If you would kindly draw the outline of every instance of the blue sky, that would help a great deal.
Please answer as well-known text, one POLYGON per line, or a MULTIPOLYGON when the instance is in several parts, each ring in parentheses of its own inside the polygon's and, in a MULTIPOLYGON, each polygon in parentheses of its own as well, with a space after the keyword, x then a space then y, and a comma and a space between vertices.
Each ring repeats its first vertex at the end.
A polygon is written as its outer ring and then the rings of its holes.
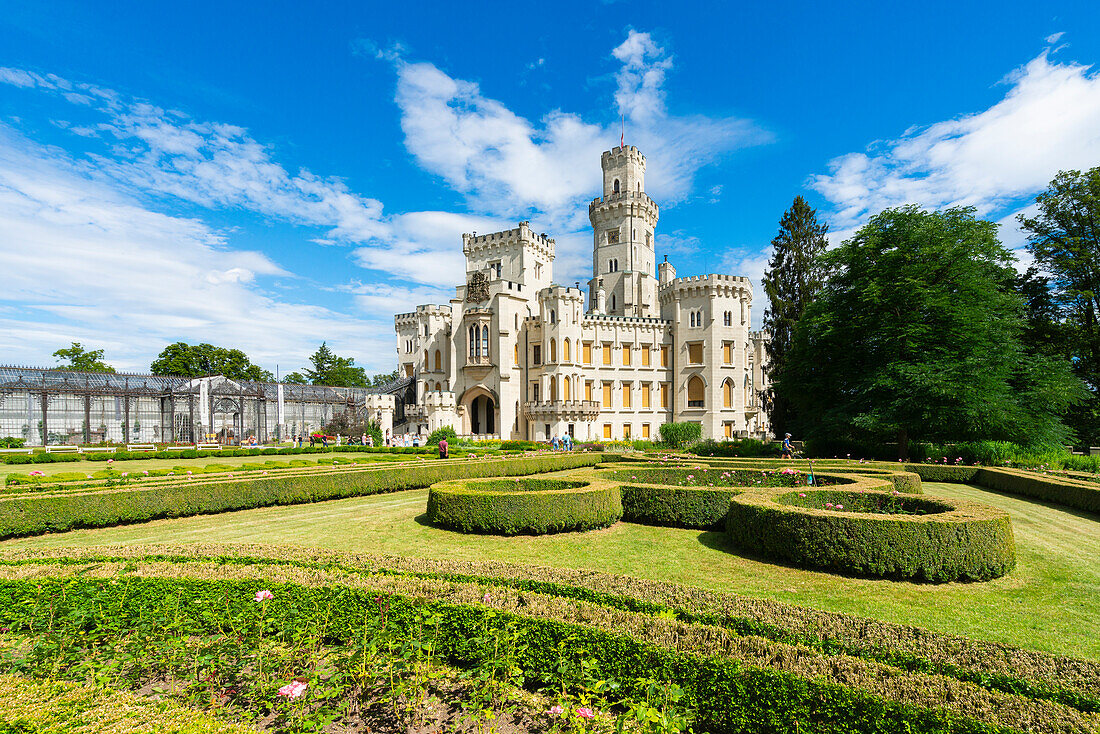
MULTIPOLYGON (((1100 3, 785 3, 771 4, 669 3, 262 3, 12 2, 0 1, 0 283, 0 362, 50 365, 52 351, 73 341, 106 349, 109 363, 142 372, 165 344, 180 340, 240 347, 268 369, 297 370, 322 340, 374 371, 394 366, 392 314, 425 302, 446 302, 463 276, 460 233, 509 227, 522 218, 558 239, 557 282, 586 281, 591 261, 586 202, 599 194, 599 153, 617 144, 624 114, 627 140, 647 153, 649 193, 663 206, 656 247, 684 273, 727 272, 759 279, 780 215, 798 193, 818 208, 838 243, 877 210, 911 201, 930 207, 968 204, 1002 225, 1005 244, 1022 247, 1013 219, 1059 169, 1100 166, 1100 3)), ((765 306, 758 289, 753 316, 757 324, 765 306)))

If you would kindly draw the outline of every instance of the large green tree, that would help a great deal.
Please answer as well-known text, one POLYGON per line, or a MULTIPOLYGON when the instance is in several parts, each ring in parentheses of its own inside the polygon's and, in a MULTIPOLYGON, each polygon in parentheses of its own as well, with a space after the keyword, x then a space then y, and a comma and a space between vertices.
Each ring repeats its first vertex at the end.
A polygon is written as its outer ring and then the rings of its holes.
POLYGON ((776 390, 793 403, 808 436, 826 439, 880 440, 896 436, 901 457, 907 456, 910 438, 935 441, 1001 439, 1037 444, 1061 444, 1071 433, 1059 420, 1067 407, 1083 398, 1083 389, 1065 360, 1026 350, 1022 342, 1025 304, 1016 290, 1012 254, 996 239, 997 224, 977 219, 969 207, 930 213, 909 205, 878 214, 851 239, 821 258, 829 273, 828 283, 797 324, 789 358, 777 378, 776 390))
POLYGON ((1091 445, 1100 443, 1100 304, 1100 166, 1084 172, 1076 171, 1060 171, 1036 201, 1037 213, 1033 216, 1021 215, 1019 219, 1023 230, 1028 233, 1028 248, 1038 264, 1050 275, 1050 288, 1075 372, 1089 388, 1091 398, 1072 410, 1067 418, 1081 440, 1091 445))
POLYGON ((306 368, 302 371, 311 384, 343 387, 367 387, 367 378, 364 368, 355 366, 353 358, 336 356, 324 341, 319 348, 309 359, 314 368, 306 368))
POLYGON ((59 360, 68 360, 69 364, 59 365, 55 369, 85 372, 93 372, 116 373, 115 368, 103 362, 104 354, 104 349, 92 350, 87 350, 78 342, 73 342, 69 348, 62 348, 54 352, 53 356, 59 360))
POLYGON ((190 345, 180 341, 164 348, 150 367, 152 373, 159 375, 177 375, 185 377, 198 377, 210 375, 223 375, 231 379, 264 382, 270 382, 274 380, 272 373, 252 363, 246 354, 238 349, 229 349, 208 344, 190 345))
MULTIPOLYGON (((790 352, 794 329, 808 305, 822 288, 825 274, 819 257, 828 247, 827 224, 818 222, 815 210, 800 196, 796 196, 791 206, 781 217, 778 234, 771 241, 772 255, 762 281, 768 304, 763 317, 763 324, 771 337, 767 345, 769 375, 773 377, 781 371, 790 352)), ((790 403, 785 397, 769 389, 764 396, 772 429, 780 435, 788 429, 792 419, 790 403)))

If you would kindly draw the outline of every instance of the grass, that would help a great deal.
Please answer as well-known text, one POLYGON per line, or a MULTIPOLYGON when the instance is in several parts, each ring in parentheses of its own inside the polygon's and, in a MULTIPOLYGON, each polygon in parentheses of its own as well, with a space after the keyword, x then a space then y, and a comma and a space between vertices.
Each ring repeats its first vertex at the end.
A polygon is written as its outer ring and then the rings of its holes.
POLYGON ((974 500, 1007 510, 1013 518, 1019 561, 1017 570, 1002 579, 978 584, 920 584, 843 577, 781 566, 736 554, 725 543, 724 534, 619 523, 605 530, 534 537, 465 536, 424 524, 427 489, 306 505, 269 508, 6 541, 0 547, 14 548, 196 542, 289 544, 361 552, 448 559, 529 562, 555 567, 580 568, 674 582, 864 616, 1040 650, 1100 660, 1100 558, 1100 517, 963 485, 925 483, 928 495, 974 500))

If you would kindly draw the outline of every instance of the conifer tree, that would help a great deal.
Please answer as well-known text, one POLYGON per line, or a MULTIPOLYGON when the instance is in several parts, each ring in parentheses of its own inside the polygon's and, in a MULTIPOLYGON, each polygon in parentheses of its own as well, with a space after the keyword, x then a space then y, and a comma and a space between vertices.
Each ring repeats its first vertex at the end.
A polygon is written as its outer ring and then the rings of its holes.
MULTIPOLYGON (((772 337, 767 344, 769 376, 777 375, 782 371, 791 347, 793 332, 806 307, 821 289, 826 275, 818 259, 827 247, 827 224, 818 222, 815 210, 800 196, 796 196, 791 206, 781 218, 778 234, 772 240, 773 253, 762 281, 768 301, 762 324, 772 337)), ((781 435, 796 423, 792 418, 790 401, 770 388, 763 395, 772 429, 777 435, 781 435)))

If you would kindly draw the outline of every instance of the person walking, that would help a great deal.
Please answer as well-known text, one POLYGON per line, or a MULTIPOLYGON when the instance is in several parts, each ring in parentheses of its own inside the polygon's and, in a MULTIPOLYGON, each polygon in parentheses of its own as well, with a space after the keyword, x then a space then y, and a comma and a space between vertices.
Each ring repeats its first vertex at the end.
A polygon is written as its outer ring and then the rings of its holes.
POLYGON ((786 433, 782 443, 782 454, 781 458, 786 459, 793 459, 793 448, 791 442, 791 433, 786 433))
POLYGON ((449 458, 449 449, 448 444, 445 438, 440 440, 438 446, 440 459, 445 459, 449 458))

